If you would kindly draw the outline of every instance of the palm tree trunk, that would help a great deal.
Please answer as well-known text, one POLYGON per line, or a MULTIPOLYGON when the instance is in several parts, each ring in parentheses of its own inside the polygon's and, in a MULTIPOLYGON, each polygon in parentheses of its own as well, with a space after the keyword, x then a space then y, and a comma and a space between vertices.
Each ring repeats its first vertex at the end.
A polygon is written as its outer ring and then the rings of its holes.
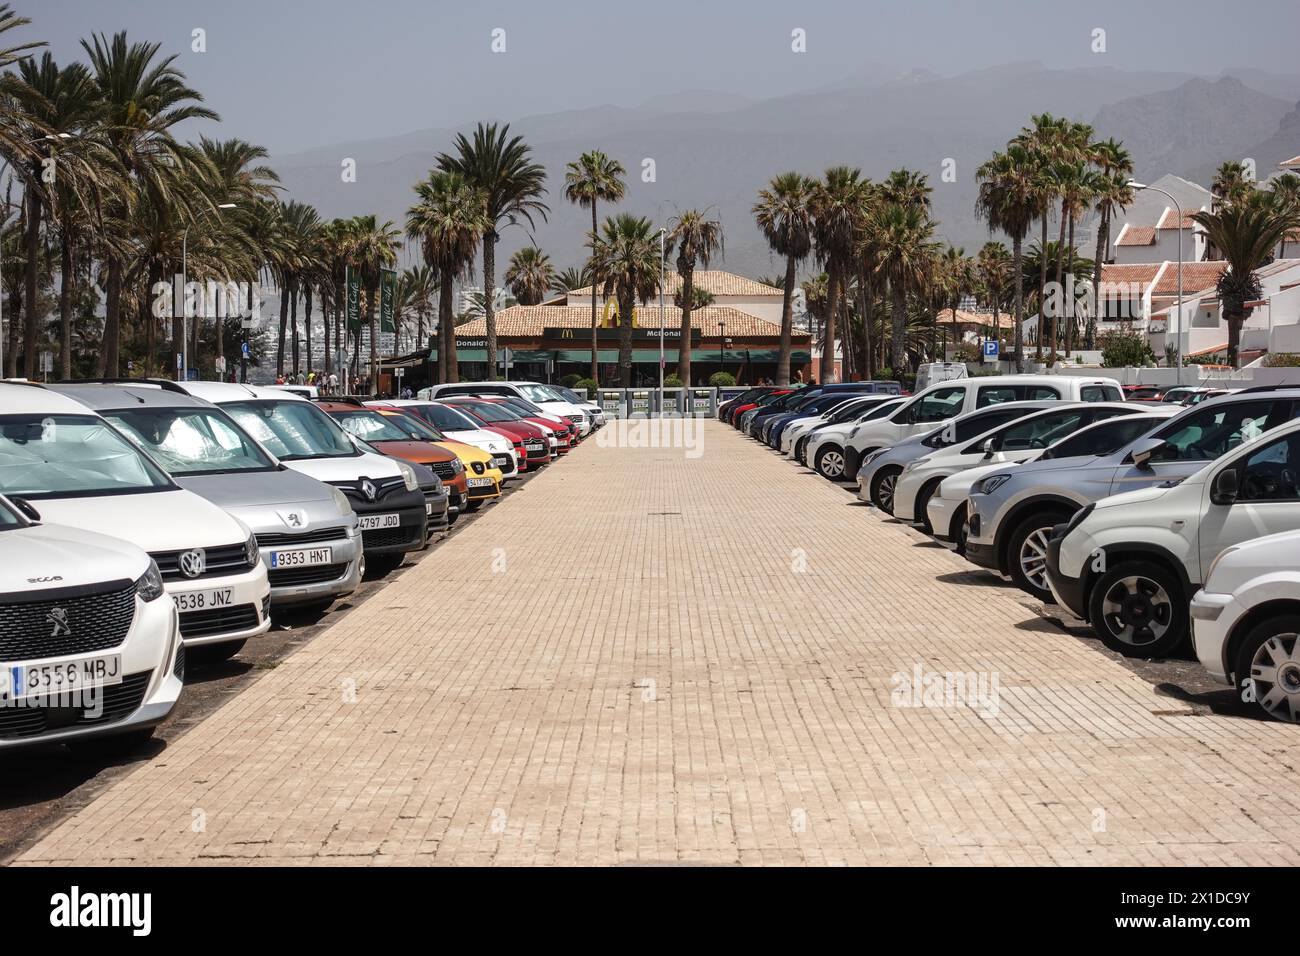
POLYGON ((1244 310, 1235 302, 1229 303, 1225 301, 1224 317, 1228 327, 1227 364, 1235 369, 1239 367, 1239 349, 1242 325, 1245 317, 1244 310))
POLYGON ((1014 277, 1013 318, 1014 326, 1013 335, 1016 369, 1019 374, 1024 372, 1023 350, 1023 286, 1024 282, 1023 269, 1023 237, 1018 234, 1013 237, 1013 273, 1014 277))
MULTIPOLYGON (((1065 330, 1065 352, 1067 359, 1074 348, 1077 322, 1076 308, 1077 297, 1072 293, 1067 300, 1063 295, 1063 307, 1068 314, 1066 315, 1067 323, 1065 330)), ((1070 266, 1070 275, 1074 274, 1075 250, 1074 244, 1075 236, 1075 218, 1073 208, 1069 214, 1068 237, 1066 248, 1066 253, 1070 266)))
POLYGON ((24 349, 23 376, 29 379, 35 379, 37 360, 36 348, 38 327, 37 305, 39 265, 39 240, 43 205, 35 189, 29 187, 26 192, 26 204, 27 208, 25 241, 27 258, 25 277, 25 309, 27 320, 24 329, 24 349))
POLYGON ((618 293, 619 317, 619 364, 621 388, 632 388, 632 325, 634 305, 634 297, 630 290, 619 288, 618 293))
POLYGON ((309 373, 313 370, 312 337, 311 332, 311 317, 313 302, 312 286, 309 282, 304 288, 304 333, 306 353, 306 368, 309 373))
POLYGON ((284 375, 284 356, 288 318, 289 300, 292 294, 290 282, 282 281, 280 289, 280 306, 278 332, 278 339, 276 359, 276 373, 278 378, 284 375))
POLYGON ((835 366, 836 319, 840 280, 838 264, 832 260, 828 265, 828 274, 826 308, 826 316, 822 336, 822 349, 821 366, 819 372, 819 381, 822 385, 837 381, 835 366))
POLYGON ((71 298, 73 282, 73 258, 72 241, 65 226, 61 236, 60 293, 60 347, 61 357, 60 366, 62 379, 72 379, 71 344, 71 298))
MULTIPOLYGON (((679 342, 677 366, 677 374, 684 386, 688 387, 692 384, 691 369, 691 350, 690 343, 691 317, 693 302, 693 263, 687 263, 682 276, 682 286, 681 290, 682 302, 680 326, 681 338, 679 342)), ((660 321, 665 321, 662 315, 660 321)))
MULTIPOLYGON (((1068 214, 1067 202, 1063 199, 1061 204, 1060 225, 1058 239, 1058 246, 1055 258, 1055 281, 1058 289, 1062 288, 1064 276, 1064 268, 1066 252, 1066 234, 1068 214)), ((1052 322, 1051 353, 1053 357, 1058 353, 1061 339, 1061 325, 1063 316, 1055 315, 1052 322)))
POLYGON ((453 383, 458 381, 458 359, 456 354, 455 331, 453 312, 453 282, 450 276, 445 276, 440 283, 439 292, 439 339, 438 343, 439 359, 439 378, 442 383, 453 383))
POLYGON ((873 346, 873 339, 871 325, 871 305, 872 296, 865 273, 861 272, 859 278, 859 298, 863 329, 863 356, 862 371, 864 379, 868 381, 874 379, 873 346))
POLYGON ((105 291, 105 320, 102 349, 97 364, 97 371, 100 377, 117 377, 119 365, 120 337, 121 262, 113 255, 108 261, 105 291))
POLYGON ((1046 207, 1043 212, 1041 227, 1040 256, 1040 277, 1038 301, 1039 308, 1038 320, 1036 324, 1036 351, 1035 360, 1041 363, 1043 355, 1042 346, 1045 320, 1044 311, 1045 292, 1047 281, 1047 251, 1048 213, 1046 207))
POLYGON ((292 292, 290 300, 290 315, 292 374, 296 377, 300 371, 300 356, 298 319, 298 287, 296 281, 292 287, 292 292))
POLYGON ((1085 348, 1090 350, 1095 348, 1098 317, 1101 313, 1100 290, 1100 281, 1105 252, 1108 243, 1109 221, 1109 208, 1103 208, 1101 215, 1095 249, 1092 283, 1092 298, 1089 311, 1085 341, 1085 348))
POLYGON ((23 299, 21 290, 16 289, 11 291, 10 298, 10 317, 7 335, 4 373, 7 378, 17 378, 19 329, 23 316, 23 299))
POLYGON ((891 362, 894 378, 899 378, 903 372, 906 364, 906 295, 902 284, 896 281, 891 281, 890 289, 891 295, 891 315, 892 325, 891 362))
MULTIPOLYGON (((598 326, 596 296, 597 286, 594 268, 590 277, 591 281, 591 369, 590 378, 599 385, 598 340, 597 330, 598 326)), ((592 213, 592 260, 594 264, 596 251, 595 247, 598 224, 597 219, 596 201, 593 196, 591 209, 592 213)))
POLYGON ((492 380, 496 378, 497 344, 494 301, 495 269, 495 246, 497 239, 495 231, 489 231, 483 238, 483 260, 485 291, 486 353, 487 365, 486 380, 492 380))
POLYGON ((791 369, 793 306, 793 294, 796 278, 797 264, 793 255, 788 255, 783 290, 783 304, 780 331, 780 341, 777 367, 776 384, 780 386, 788 385, 790 381, 791 369))

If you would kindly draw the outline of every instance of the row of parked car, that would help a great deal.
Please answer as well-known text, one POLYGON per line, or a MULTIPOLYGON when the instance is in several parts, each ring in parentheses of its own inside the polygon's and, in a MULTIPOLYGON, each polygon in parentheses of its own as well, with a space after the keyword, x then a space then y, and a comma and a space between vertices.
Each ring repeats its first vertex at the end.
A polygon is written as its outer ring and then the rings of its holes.
POLYGON ((1164 391, 1154 400, 1130 400, 1112 379, 1056 375, 1006 375, 941 382, 910 396, 887 394, 888 382, 751 390, 719 408, 719 417, 831 480, 855 482, 861 500, 936 537, 977 566, 1000 573, 1026 592, 1088 622, 1107 646, 1130 656, 1165 657, 1192 649, 1213 678, 1233 686, 1275 719, 1300 719, 1300 387, 1164 391))
POLYGON ((0 383, 0 684, 0 748, 34 742, 137 744, 169 713, 181 692, 187 668, 226 659, 288 609, 325 607, 355 590, 367 568, 387 572, 459 518, 501 495, 504 484, 563 457, 604 421, 598 407, 535 383, 464 383, 438 387, 417 400, 365 401, 359 398, 309 398, 291 388, 200 382, 104 380, 58 384, 0 383))

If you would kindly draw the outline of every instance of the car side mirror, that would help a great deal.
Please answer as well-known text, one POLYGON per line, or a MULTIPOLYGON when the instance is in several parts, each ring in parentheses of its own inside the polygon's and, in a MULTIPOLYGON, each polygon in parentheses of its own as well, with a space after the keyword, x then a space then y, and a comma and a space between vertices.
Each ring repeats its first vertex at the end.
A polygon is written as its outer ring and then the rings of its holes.
POLYGON ((986 458, 992 458, 999 449, 1000 448, 1000 444, 996 438, 990 438, 984 443, 983 448, 984 454, 986 458))
POLYGON ((1235 467, 1228 467, 1219 472, 1215 477, 1212 485, 1211 500, 1214 505, 1231 505, 1237 500, 1239 489, 1239 473, 1235 467))
POLYGON ((23 498, 12 498, 11 500, 14 505, 25 517, 34 522, 40 523, 41 517, 39 512, 30 502, 23 498))
POLYGON ((1152 438, 1143 440, 1133 447, 1131 455, 1135 467, 1145 470, 1150 468, 1150 462, 1155 453, 1165 445, 1164 440, 1152 438))

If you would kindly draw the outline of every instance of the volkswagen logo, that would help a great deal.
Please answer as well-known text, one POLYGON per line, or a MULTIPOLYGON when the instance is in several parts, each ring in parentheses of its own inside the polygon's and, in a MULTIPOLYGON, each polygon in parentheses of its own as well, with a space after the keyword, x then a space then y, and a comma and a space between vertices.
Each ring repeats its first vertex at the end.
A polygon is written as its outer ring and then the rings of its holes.
POLYGON ((361 481, 360 488, 366 499, 372 502, 376 500, 378 491, 376 485, 370 479, 366 478, 361 481))
POLYGON ((196 578, 202 575, 206 569, 206 555, 204 549, 194 549, 180 554, 178 560, 178 568, 184 576, 190 578, 196 578))
POLYGON ((52 626, 50 637, 55 638, 62 636, 71 636, 71 629, 68 621, 66 608, 58 607, 53 607, 46 616, 46 622, 52 626))

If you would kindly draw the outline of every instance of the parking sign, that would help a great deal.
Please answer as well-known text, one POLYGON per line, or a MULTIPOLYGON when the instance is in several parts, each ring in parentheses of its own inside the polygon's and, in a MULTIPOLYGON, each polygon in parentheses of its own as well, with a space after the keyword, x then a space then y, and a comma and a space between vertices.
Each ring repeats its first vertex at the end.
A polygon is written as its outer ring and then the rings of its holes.
POLYGON ((996 361, 999 357, 999 352, 1000 346, 998 340, 993 339, 983 341, 983 357, 986 362, 991 361, 996 361))

